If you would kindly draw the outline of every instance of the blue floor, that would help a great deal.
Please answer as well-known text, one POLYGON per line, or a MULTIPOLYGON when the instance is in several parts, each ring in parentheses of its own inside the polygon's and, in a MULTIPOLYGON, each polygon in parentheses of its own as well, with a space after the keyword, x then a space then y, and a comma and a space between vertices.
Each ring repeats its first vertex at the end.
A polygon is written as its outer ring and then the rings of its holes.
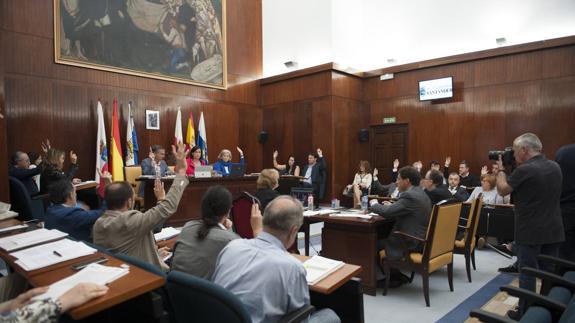
POLYGON ((498 293, 500 287, 508 284, 518 277, 517 275, 507 274, 499 274, 481 288, 474 294, 468 298, 436 322, 441 323, 464 322, 469 316, 469 312, 473 309, 479 309, 498 293))

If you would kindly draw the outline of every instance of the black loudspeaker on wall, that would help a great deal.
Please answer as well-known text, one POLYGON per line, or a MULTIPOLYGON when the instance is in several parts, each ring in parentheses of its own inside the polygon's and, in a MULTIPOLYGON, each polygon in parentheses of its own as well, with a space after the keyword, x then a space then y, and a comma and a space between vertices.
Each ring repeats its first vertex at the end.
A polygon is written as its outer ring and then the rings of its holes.
POLYGON ((367 129, 360 129, 359 132, 359 141, 362 142, 367 142, 369 139, 369 130, 367 129))
POLYGON ((258 142, 261 144, 265 144, 267 141, 268 137, 268 133, 265 131, 261 131, 258 135, 258 142))

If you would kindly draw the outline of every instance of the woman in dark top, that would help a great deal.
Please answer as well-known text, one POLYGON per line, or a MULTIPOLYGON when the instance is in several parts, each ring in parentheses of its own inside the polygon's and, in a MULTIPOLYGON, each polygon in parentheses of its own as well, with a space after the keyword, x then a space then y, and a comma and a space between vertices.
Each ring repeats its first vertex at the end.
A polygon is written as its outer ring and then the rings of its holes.
POLYGON ((221 250, 231 241, 240 237, 231 230, 232 224, 228 217, 232 206, 232 196, 228 189, 222 186, 217 185, 209 188, 202 198, 201 213, 202 211, 202 219, 189 221, 182 230, 175 247, 174 256, 172 263, 172 269, 185 272, 206 279, 210 280, 215 268, 217 257, 221 250))
POLYGON ((279 164, 277 163, 278 151, 276 150, 273 154, 273 164, 275 169, 277 169, 281 176, 282 175, 288 175, 299 176, 300 174, 300 167, 295 164, 295 159, 293 156, 289 156, 287 163, 288 164, 279 164))
POLYGON ((264 211, 269 202, 276 198, 280 194, 275 190, 279 185, 279 172, 275 169, 264 169, 260 174, 257 180, 257 191, 255 195, 260 202, 262 212, 264 211))
POLYGON ((57 149, 50 148, 47 152, 47 156, 45 166, 40 178, 40 193, 44 194, 49 192, 49 187, 51 184, 63 179, 69 180, 76 184, 81 182, 81 180, 74 177, 79 168, 77 161, 77 155, 72 151, 70 151, 70 166, 68 172, 68 174, 64 173, 63 169, 65 158, 65 152, 57 149))

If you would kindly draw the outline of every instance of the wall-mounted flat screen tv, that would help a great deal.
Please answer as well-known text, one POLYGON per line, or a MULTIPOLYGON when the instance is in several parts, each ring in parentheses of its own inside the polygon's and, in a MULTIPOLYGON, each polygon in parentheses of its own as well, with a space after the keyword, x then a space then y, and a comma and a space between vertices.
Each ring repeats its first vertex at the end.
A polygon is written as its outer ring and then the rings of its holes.
POLYGON ((419 81, 419 97, 420 101, 434 100, 438 99, 449 98, 453 97, 453 77, 444 77, 446 78, 435 79, 431 80, 419 81))

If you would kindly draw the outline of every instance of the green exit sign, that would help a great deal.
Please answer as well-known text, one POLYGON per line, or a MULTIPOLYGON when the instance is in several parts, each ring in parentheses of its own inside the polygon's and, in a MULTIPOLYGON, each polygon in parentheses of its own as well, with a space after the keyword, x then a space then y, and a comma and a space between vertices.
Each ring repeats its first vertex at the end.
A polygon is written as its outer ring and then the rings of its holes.
POLYGON ((396 123, 396 117, 387 117, 383 118, 383 123, 386 124, 396 123))

